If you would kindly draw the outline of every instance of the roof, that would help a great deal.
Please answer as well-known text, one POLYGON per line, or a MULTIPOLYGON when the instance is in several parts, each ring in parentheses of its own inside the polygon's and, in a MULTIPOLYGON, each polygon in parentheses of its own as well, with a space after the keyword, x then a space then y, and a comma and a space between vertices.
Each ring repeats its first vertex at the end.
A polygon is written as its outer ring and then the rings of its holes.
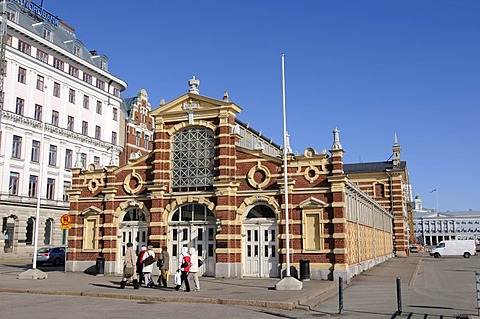
POLYGON ((427 212, 423 213, 419 212, 413 212, 413 218, 416 219, 424 218, 428 219, 441 218, 456 218, 454 217, 461 218, 480 218, 480 211, 474 211, 471 210, 467 211, 458 211, 436 212, 427 212))
POLYGON ((344 164, 343 169, 346 174, 353 173, 362 173, 377 172, 381 172, 389 170, 396 169, 404 170, 406 167, 406 162, 401 160, 399 168, 393 168, 393 161, 386 161, 384 162, 376 162, 362 163, 344 164))

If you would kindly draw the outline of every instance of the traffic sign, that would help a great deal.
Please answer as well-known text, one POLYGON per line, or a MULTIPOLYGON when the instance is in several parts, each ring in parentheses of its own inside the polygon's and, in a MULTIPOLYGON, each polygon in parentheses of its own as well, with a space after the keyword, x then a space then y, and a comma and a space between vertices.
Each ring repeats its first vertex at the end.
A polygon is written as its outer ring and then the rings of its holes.
POLYGON ((63 226, 69 226, 71 222, 71 216, 68 214, 64 214, 60 217, 60 221, 62 225, 63 226))
POLYGON ((60 225, 60 229, 63 230, 67 229, 71 229, 73 227, 70 225, 60 225))

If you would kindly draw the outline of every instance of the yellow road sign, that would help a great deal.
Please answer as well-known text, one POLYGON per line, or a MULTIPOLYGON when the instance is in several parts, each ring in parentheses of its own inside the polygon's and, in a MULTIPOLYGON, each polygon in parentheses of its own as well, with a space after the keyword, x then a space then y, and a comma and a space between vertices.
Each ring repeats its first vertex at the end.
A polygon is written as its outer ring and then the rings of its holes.
POLYGON ((70 225, 60 225, 60 229, 63 230, 67 229, 71 229, 73 227, 70 225))
POLYGON ((71 221, 71 216, 68 214, 64 214, 60 217, 60 221, 62 225, 70 225, 71 221))

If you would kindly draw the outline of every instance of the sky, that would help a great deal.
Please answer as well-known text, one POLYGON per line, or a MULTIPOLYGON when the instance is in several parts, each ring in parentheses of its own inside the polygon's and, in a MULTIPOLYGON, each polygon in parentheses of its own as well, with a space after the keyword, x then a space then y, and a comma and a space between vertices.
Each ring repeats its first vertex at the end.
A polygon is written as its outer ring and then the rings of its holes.
POLYGON ((188 92, 188 79, 194 76, 200 80, 199 94, 221 100, 224 92, 228 91, 230 100, 244 109, 237 117, 278 144, 283 145, 282 88, 281 55, 285 55, 285 76, 287 127, 293 152, 302 153, 309 146, 319 152, 330 149, 333 142, 333 128, 338 127, 346 163, 387 161, 391 157, 395 133, 402 148, 401 159, 407 162, 413 196, 420 195, 424 207, 445 211, 480 210, 480 165, 475 165, 480 158, 480 0, 243 0, 187 0, 167 1, 153 0, 119 1, 93 0, 43 0, 44 8, 74 28, 76 36, 90 50, 94 50, 109 57, 109 72, 127 82, 128 88, 122 93, 123 97, 135 96, 140 89, 146 89, 153 109, 159 106, 161 98, 168 102, 188 92))

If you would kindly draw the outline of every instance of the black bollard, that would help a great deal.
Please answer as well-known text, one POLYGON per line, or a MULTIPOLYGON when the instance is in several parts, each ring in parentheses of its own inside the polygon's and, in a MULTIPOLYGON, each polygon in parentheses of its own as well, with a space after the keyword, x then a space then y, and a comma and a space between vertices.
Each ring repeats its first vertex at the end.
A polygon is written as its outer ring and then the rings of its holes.
POLYGON ((402 312, 402 305, 401 288, 401 281, 399 277, 398 276, 396 280, 397 294, 397 313, 399 316, 402 312))
POLYGON ((343 312, 343 279, 340 275, 339 280, 339 314, 342 314, 343 312))

